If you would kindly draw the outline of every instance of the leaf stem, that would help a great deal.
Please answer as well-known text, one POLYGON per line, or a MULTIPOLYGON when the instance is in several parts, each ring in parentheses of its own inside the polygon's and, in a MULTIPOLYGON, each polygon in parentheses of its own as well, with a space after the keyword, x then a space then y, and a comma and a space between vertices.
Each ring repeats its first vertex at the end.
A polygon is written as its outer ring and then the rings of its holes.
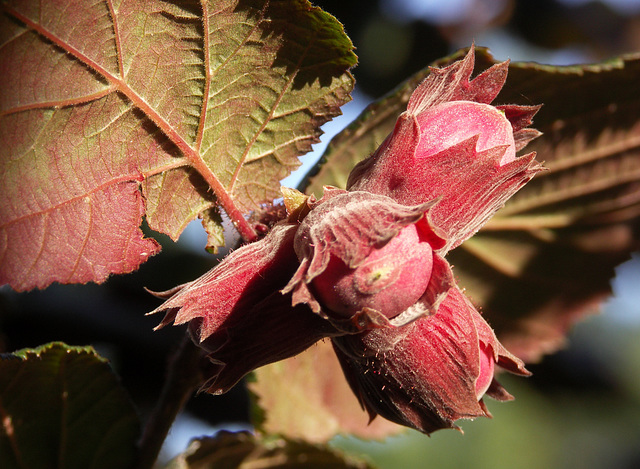
POLYGON ((157 403, 146 423, 144 430, 138 445, 138 460, 135 467, 139 469, 152 469, 157 459, 163 443, 176 417, 196 389, 204 382, 202 362, 203 358, 202 351, 192 341, 186 333, 180 346, 169 362, 167 377, 157 403))
POLYGON ((225 211, 245 242, 252 242, 258 240, 258 235, 255 229, 246 219, 243 214, 233 201, 232 197, 222 186, 217 178, 200 158, 191 158, 187 155, 194 169, 200 173, 216 196, 218 203, 225 211))

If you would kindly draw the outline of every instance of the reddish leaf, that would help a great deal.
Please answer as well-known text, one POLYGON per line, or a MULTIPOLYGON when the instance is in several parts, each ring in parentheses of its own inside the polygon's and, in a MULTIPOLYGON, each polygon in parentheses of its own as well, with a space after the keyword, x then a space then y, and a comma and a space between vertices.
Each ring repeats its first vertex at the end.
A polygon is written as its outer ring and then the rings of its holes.
POLYGON ((154 240, 144 239, 139 227, 145 206, 137 186, 142 177, 135 164, 135 153, 146 150, 152 155, 160 145, 142 129, 131 132, 128 124, 137 119, 127 110, 127 104, 115 94, 97 102, 54 110, 33 109, 4 117, 0 131, 0 139, 7 143, 0 148, 0 173, 4 190, 0 219, 2 234, 0 241, 0 283, 9 283, 17 290, 45 287, 53 281, 68 283, 102 282, 113 272, 130 272, 160 249, 154 240), (92 121, 96 127, 109 129, 83 138, 64 129, 75 129, 81 133, 86 121, 92 121), (99 150, 91 161, 84 156, 96 146, 99 150), (118 142, 117 146, 100 146, 103 139, 118 142), (109 127, 109 121, 117 119, 121 125, 109 127), (137 146, 127 143, 132 138, 136 139, 137 146), (64 133, 66 139, 56 138, 64 133))
POLYGON ((175 2, 130 0, 118 4, 78 0, 71 2, 7 1, 0 22, 0 85, 3 91, 0 101, 0 180, 5 201, 0 210, 0 281, 20 290, 46 286, 54 281, 71 282, 103 281, 110 273, 130 272, 160 248, 154 240, 144 239, 138 225, 145 214, 151 227, 176 239, 188 222, 199 216, 210 235, 209 247, 220 245, 219 203, 247 240, 257 235, 243 215, 278 196, 278 182, 299 164, 297 157, 310 149, 320 134, 319 126, 339 113, 354 83, 347 69, 355 63, 352 46, 337 20, 305 1, 213 0, 206 2, 175 2))
POLYGON ((383 438, 389 435, 399 433, 407 429, 382 418, 377 418, 370 422, 369 416, 361 406, 346 381, 332 347, 328 340, 316 344, 298 356, 263 367, 255 371, 256 381, 249 383, 249 387, 256 399, 256 404, 266 411, 261 422, 258 422, 260 430, 268 434, 278 434, 311 442, 325 442, 337 434, 350 434, 363 438, 383 438))

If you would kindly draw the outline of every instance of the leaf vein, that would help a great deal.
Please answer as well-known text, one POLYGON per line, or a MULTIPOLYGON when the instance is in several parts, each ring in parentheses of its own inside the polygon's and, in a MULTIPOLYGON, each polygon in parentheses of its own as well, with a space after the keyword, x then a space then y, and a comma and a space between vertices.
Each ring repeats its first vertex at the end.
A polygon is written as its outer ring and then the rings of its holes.
MULTIPOLYGON (((210 71, 210 75, 212 79, 217 74, 219 70, 223 69, 228 64, 230 60, 238 54, 239 50, 247 44, 250 38, 258 28, 261 23, 264 19, 265 12, 269 2, 267 1, 264 6, 260 13, 259 17, 252 26, 252 27, 235 49, 214 69, 210 71)), ((209 31, 206 31, 205 34, 209 35, 209 31)), ((206 54, 211 53, 207 49, 206 54)))
POLYGON ((117 14, 115 8, 113 4, 113 0, 107 0, 107 5, 113 27, 114 40, 116 49, 116 59, 118 66, 119 73, 121 78, 124 79, 124 68, 122 48, 121 36, 117 14))
POLYGON ((285 161, 280 158, 277 151, 287 147, 297 142, 302 142, 309 139, 309 135, 302 135, 291 139, 278 145, 271 147, 270 150, 264 152, 252 158, 247 160, 246 162, 250 162, 258 160, 267 156, 272 155, 276 158, 279 163, 286 166, 294 166, 292 165, 288 165, 285 161))
POLYGON ((242 154, 233 176, 229 183, 228 187, 230 192, 233 192, 234 187, 239 177, 240 172, 247 158, 250 151, 260 135, 265 129, 267 127, 281 102, 284 96, 291 86, 300 69, 300 65, 311 48, 317 37, 317 32, 315 32, 312 38, 308 43, 304 51, 299 58, 294 71, 290 75, 285 85, 280 92, 277 97, 271 108, 268 116, 258 130, 254 135, 242 154))
POLYGON ((577 186, 568 186, 561 190, 550 191, 546 193, 537 194, 534 198, 529 197, 518 200, 514 199, 501 209, 499 213, 500 217, 517 213, 521 213, 538 208, 557 203, 573 199, 625 184, 640 179, 640 167, 634 170, 630 170, 614 174, 584 183, 577 186))
POLYGON ((585 148, 581 148, 579 153, 563 158, 546 162, 545 167, 549 169, 539 174, 536 178, 548 177, 560 171, 583 165, 583 164, 598 160, 636 148, 640 146, 640 132, 636 132, 638 134, 622 138, 617 139, 612 136, 609 142, 592 145, 590 149, 585 148))
POLYGON ((142 179, 138 173, 136 174, 126 175, 114 178, 94 187, 91 189, 68 199, 40 210, 33 211, 8 221, 6 223, 0 224, 0 229, 3 229, 12 225, 34 217, 46 215, 54 212, 70 204, 76 203, 80 200, 102 191, 110 186, 123 183, 138 182, 142 179))
POLYGON ((85 204, 88 208, 88 221, 86 225, 87 227, 82 243, 80 247, 77 251, 76 259, 73 266, 70 271, 67 279, 67 283, 72 283, 72 280, 78 270, 80 263, 84 258, 84 253, 86 249, 88 242, 91 237, 91 234, 93 227, 94 220, 93 209, 94 204, 89 200, 85 204))
MULTIPOLYGON (((25 276, 29 276, 35 271, 37 272, 35 267, 39 261, 42 256, 45 245, 45 241, 47 230, 47 212, 44 215, 41 232, 40 236, 41 240, 38 244, 39 245, 39 249, 30 266, 26 269, 27 275, 25 276)), ((6 224, 9 225, 10 223, 6 224)))
POLYGON ((199 154, 205 129, 205 124, 207 115, 209 98, 208 98, 212 77, 210 66, 210 48, 209 25, 208 3, 205 1, 201 1, 202 15, 203 40, 204 56, 204 70, 205 74, 204 81, 204 87, 203 94, 201 98, 201 108, 198 125, 198 129, 196 137, 195 147, 199 154))

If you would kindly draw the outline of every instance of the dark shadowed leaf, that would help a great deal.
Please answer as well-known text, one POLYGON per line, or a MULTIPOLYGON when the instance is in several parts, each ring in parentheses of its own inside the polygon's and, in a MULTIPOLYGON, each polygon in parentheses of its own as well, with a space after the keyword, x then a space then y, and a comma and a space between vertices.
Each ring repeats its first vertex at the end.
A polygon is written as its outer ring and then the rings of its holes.
MULTIPOLYGON (((529 361, 560 347, 568 329, 578 318, 595 309, 610 292, 609 282, 615 266, 627 259, 632 251, 639 248, 640 178, 640 55, 631 55, 595 65, 559 67, 527 63, 511 63, 506 84, 494 104, 545 104, 534 120, 534 127, 545 134, 524 149, 525 153, 534 149, 548 170, 538 175, 507 203, 478 234, 448 255, 460 284, 483 311, 507 348, 529 361)), ((416 84, 428 74, 427 70, 412 78, 381 100, 369 106, 351 126, 332 140, 324 156, 326 163, 310 180, 307 192, 321 193, 324 183, 343 187, 350 170, 356 162, 373 152, 391 130, 416 84)), ((478 49, 476 56, 476 71, 481 71, 496 62, 486 50, 478 49)), ((443 65, 460 57, 458 53, 436 65, 443 65)))
POLYGON ((4 195, 0 213, 0 281, 18 290, 43 287, 54 281, 66 283, 102 282, 111 273, 130 272, 160 249, 154 240, 144 238, 139 226, 145 214, 151 228, 177 238, 189 221, 202 216, 212 250, 221 243, 218 204, 225 210, 246 240, 254 239, 255 231, 242 215, 279 196, 279 181, 299 165, 298 156, 308 151, 320 135, 319 126, 336 115, 348 98, 354 80, 347 70, 356 63, 351 43, 336 19, 304 0, 125 1, 116 3, 101 1, 43 2, 6 1, 0 21, 0 141, 0 183, 4 195))
POLYGON ((35 349, 24 349, 9 355, 3 355, 0 361, 0 410, 2 417, 2 428, 0 432, 0 467, 5 468, 61 468, 76 469, 130 467, 135 455, 135 443, 139 433, 138 416, 129 399, 107 363, 89 347, 70 347, 61 343, 52 343, 35 349))
POLYGON ((196 439, 191 442, 187 451, 170 462, 166 469, 203 469, 207 468, 224 469, 249 469, 253 468, 276 469, 305 469, 309 468, 323 469, 327 468, 348 469, 364 469, 373 467, 368 464, 343 455, 336 451, 327 447, 308 443, 281 439, 262 441, 258 438, 246 432, 231 433, 223 431, 218 433, 216 437, 196 439))

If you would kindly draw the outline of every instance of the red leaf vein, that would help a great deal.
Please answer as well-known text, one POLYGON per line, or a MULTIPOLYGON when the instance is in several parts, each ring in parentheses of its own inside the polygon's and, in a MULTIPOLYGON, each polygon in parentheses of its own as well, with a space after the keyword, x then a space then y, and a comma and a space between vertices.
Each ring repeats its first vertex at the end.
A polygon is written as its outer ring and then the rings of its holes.
POLYGON ((111 179, 91 188, 92 189, 58 203, 37 211, 33 211, 12 219, 4 223, 0 224, 0 229, 4 228, 23 221, 32 217, 44 215, 52 213, 66 206, 77 202, 96 193, 102 192, 105 189, 113 185, 129 182, 140 182, 142 179, 140 174, 133 175, 126 175, 111 179))
POLYGON ((118 64, 119 73, 120 77, 124 77, 124 69, 122 49, 121 40, 121 35, 120 31, 116 13, 112 0, 107 0, 107 6, 111 17, 114 33, 114 37, 116 49, 116 57, 118 64))

